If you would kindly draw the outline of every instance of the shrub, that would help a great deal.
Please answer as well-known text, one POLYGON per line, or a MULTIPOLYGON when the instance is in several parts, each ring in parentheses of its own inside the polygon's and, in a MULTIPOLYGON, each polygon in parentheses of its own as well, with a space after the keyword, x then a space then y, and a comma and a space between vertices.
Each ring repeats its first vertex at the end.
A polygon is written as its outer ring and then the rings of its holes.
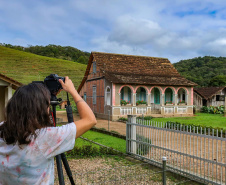
POLYGON ((165 105, 168 104, 173 104, 173 102, 171 101, 167 101, 166 100, 165 105))
POLYGON ((122 100, 121 98, 120 104, 122 105, 126 105, 130 103, 130 101, 122 100))
POLYGON ((143 116, 138 116, 137 119, 139 119, 150 120, 154 117, 150 116, 146 116, 142 117, 143 116))
POLYGON ((185 101, 184 100, 180 100, 179 103, 180 104, 181 103, 185 103, 185 101))
POLYGON ((197 129, 198 129, 198 133, 200 134, 202 129, 202 134, 205 134, 205 129, 206 131, 206 135, 209 135, 209 133, 212 137, 212 135, 217 136, 217 131, 218 133, 219 138, 221 135, 221 130, 222 132, 222 136, 224 137, 226 136, 225 133, 226 135, 226 130, 223 129, 218 127, 214 127, 214 128, 210 126, 208 127, 203 126, 199 125, 189 124, 183 124, 179 122, 168 121, 165 123, 165 127, 166 129, 166 125, 168 129, 184 131, 187 131, 187 128, 189 132, 193 132, 197 133, 197 129))
POLYGON ((128 119, 123 117, 121 117, 117 120, 120 121, 124 122, 128 121, 128 119))
POLYGON ((104 128, 98 128, 103 131, 108 131, 104 128))
POLYGON ((77 106, 73 105, 71 105, 72 109, 73 114, 74 113, 78 113, 77 106))
MULTIPOLYGON (((146 144, 143 144, 138 142, 136 145, 137 145, 137 154, 140 155, 145 155, 149 153, 151 146, 146 144)), ((147 143, 151 144, 151 139, 149 138, 147 138, 138 134, 136 136, 137 140, 143 142, 143 143, 147 143)))
POLYGON ((201 108, 201 112, 204 113, 219 114, 223 114, 224 112, 224 106, 223 105, 216 107, 212 106, 206 107, 208 106, 204 106, 201 108))
POLYGON ((138 100, 137 102, 136 100, 136 105, 143 104, 147 104, 147 102, 142 100, 138 100))
POLYGON ((116 131, 112 130, 110 132, 114 134, 120 135, 120 133, 116 131))
POLYGON ((112 149, 114 148, 110 148, 102 147, 102 146, 98 148, 99 147, 94 147, 91 145, 85 145, 81 147, 76 147, 76 146, 70 151, 66 152, 66 156, 69 157, 88 157, 92 156, 93 157, 98 156, 109 155, 113 155, 120 154, 116 151, 112 149))

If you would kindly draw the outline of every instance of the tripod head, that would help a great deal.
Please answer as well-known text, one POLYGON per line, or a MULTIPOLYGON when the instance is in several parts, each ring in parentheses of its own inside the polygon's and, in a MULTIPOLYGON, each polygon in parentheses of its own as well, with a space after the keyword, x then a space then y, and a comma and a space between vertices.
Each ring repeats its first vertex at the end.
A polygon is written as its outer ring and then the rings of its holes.
MULTIPOLYGON (((41 83, 45 85, 48 89, 51 95, 50 104, 51 105, 53 110, 52 111, 54 120, 56 120, 56 106, 59 105, 62 100, 61 98, 57 98, 56 96, 61 89, 63 89, 59 81, 60 78, 63 82, 65 82, 65 78, 63 77, 61 77, 56 74, 51 74, 45 78, 44 81, 33 81, 33 83, 41 83)), ((67 104, 66 108, 68 120, 69 123, 73 122, 73 114, 72 109, 70 105, 70 102, 68 96, 68 92, 67 94, 67 104)))
POLYGON ((61 98, 57 98, 56 95, 52 94, 51 93, 50 105, 54 106, 59 105, 62 101, 62 99, 61 98))

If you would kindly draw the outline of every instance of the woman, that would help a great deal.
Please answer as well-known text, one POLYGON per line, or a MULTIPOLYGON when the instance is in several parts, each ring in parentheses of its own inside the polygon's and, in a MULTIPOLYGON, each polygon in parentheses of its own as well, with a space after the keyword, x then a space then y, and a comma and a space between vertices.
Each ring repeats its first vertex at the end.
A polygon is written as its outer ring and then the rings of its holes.
POLYGON ((33 83, 18 88, 8 103, 5 114, 6 120, 0 124, 0 185, 10 184, 14 185, 19 184, 54 184, 54 157, 57 155, 72 149, 75 143, 75 139, 87 131, 96 124, 96 120, 92 111, 83 99, 78 94, 71 80, 67 77, 65 77, 65 84, 61 79, 59 81, 65 91, 71 94, 77 106, 81 119, 72 123, 59 127, 53 127, 49 116, 50 96, 50 92, 43 84, 33 83))

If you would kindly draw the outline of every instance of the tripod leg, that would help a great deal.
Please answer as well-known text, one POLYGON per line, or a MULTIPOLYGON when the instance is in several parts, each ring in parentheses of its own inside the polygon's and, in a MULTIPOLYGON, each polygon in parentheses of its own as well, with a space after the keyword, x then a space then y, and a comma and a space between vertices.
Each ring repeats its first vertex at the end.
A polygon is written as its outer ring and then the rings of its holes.
POLYGON ((67 160, 66 157, 67 156, 63 153, 59 155, 61 155, 61 158, 63 162, 66 172, 72 185, 75 185, 71 171, 67 160))
POLYGON ((60 185, 64 185, 65 183, 64 184, 64 179, 62 167, 61 159, 61 155, 57 155, 56 158, 57 169, 58 171, 59 183, 60 185))

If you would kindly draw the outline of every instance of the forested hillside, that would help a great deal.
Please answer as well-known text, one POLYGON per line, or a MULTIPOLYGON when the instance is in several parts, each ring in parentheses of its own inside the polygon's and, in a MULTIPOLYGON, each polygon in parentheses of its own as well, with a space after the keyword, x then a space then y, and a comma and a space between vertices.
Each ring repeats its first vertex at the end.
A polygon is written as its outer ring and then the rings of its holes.
MULTIPOLYGON (((206 86, 226 86, 226 57, 218 57, 206 56, 204 57, 199 57, 191 59, 186 60, 182 60, 178 62, 173 64, 180 74, 186 78, 196 83, 201 87, 206 86)), ((83 64, 87 65, 90 53, 82 51, 76 48, 68 46, 63 47, 63 46, 54 45, 40 46, 28 46, 30 47, 17 46, 9 44, 0 44, 5 47, 36 54, 39 55, 51 57, 65 60, 69 60, 74 62, 83 64)), ((15 56, 14 60, 19 61, 15 56)), ((50 61, 49 57, 46 61, 50 61)), ((62 67, 64 64, 62 62, 62 67)))
POLYGON ((90 53, 86 52, 84 52, 76 48, 69 46, 50 45, 45 46, 41 46, 35 45, 37 46, 31 46, 25 47, 16 45, 6 44, 0 44, 1 45, 9 48, 18 50, 28 52, 39 55, 44 56, 61 59, 66 60, 68 60, 84 64, 87 64, 89 59, 90 53))
POLYGON ((226 84, 226 57, 218 57, 206 56, 204 57, 199 57, 191 59, 186 60, 182 60, 177 63, 173 64, 180 74, 186 78, 196 83, 200 86, 225 86, 226 84))

